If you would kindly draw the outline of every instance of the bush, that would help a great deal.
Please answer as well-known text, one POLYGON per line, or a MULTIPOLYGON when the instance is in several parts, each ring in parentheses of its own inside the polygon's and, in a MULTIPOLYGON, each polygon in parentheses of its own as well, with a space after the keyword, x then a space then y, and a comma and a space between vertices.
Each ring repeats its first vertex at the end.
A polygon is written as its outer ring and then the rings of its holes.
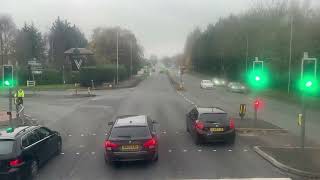
MULTIPOLYGON (((116 78, 116 66, 114 65, 105 65, 103 66, 97 66, 99 67, 94 66, 86 67, 82 67, 80 70, 80 84, 83 86, 91 86, 91 80, 93 80, 95 84, 96 85, 100 85, 105 82, 110 83, 112 83, 116 78)), ((119 77, 119 81, 122 80, 124 80, 128 78, 128 72, 124 65, 120 65, 118 71, 119 77)))

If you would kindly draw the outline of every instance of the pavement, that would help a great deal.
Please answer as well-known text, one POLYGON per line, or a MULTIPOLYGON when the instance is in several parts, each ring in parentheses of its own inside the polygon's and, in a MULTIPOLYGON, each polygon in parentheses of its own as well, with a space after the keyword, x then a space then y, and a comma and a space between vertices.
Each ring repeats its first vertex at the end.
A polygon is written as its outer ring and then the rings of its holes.
MULTIPOLYGON (((258 146, 267 141, 258 140, 256 135, 238 134, 234 146, 222 143, 196 146, 185 128, 185 115, 192 106, 192 102, 204 101, 210 104, 223 105, 232 115, 238 108, 238 100, 247 98, 240 95, 227 95, 224 99, 222 94, 218 95, 209 91, 203 91, 199 89, 199 84, 195 85, 198 89, 193 91, 202 91, 193 99, 188 101, 176 92, 169 82, 167 75, 156 73, 140 83, 137 87, 131 88, 95 92, 96 97, 64 98, 65 92, 41 92, 40 96, 26 97, 24 103, 26 112, 43 124, 60 132, 63 138, 63 151, 60 155, 50 160, 45 166, 40 169, 38 180, 85 180, 126 179, 130 180, 155 179, 245 179, 258 178, 256 179, 302 179, 295 176, 284 173, 256 154, 253 147, 258 146), (105 165, 103 157, 103 145, 105 134, 108 129, 107 122, 112 120, 117 116, 126 114, 145 114, 159 122, 157 129, 159 136, 159 161, 155 163, 138 162, 124 163, 116 167, 105 165), (234 96, 239 98, 234 100, 234 96)), ((7 99, 0 97, 1 106, 5 105, 7 99)), ((187 89, 186 95, 193 92, 187 89)))

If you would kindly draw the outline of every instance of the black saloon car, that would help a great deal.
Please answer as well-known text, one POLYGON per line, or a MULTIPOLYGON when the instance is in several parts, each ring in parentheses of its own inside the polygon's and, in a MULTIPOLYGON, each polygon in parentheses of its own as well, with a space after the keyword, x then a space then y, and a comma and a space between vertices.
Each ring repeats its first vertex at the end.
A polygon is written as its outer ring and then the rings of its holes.
POLYGON ((199 144, 207 142, 212 142, 223 141, 227 142, 231 144, 235 142, 235 128, 233 119, 228 119, 227 113, 220 108, 214 107, 208 107, 210 108, 204 107, 205 108, 196 107, 186 114, 186 127, 187 131, 191 134, 194 139, 196 144, 199 144))
POLYGON ((10 180, 21 179, 21 180, 35 177, 37 174, 39 166, 43 165, 47 160, 56 154, 60 154, 62 146, 62 141, 60 136, 58 132, 49 129, 45 127, 39 126, 23 126, 21 127, 4 129, 0 130, 0 179, 3 180, 7 179, 10 180))
POLYGON ((111 163, 118 161, 135 161, 139 160, 158 161, 158 140, 155 129, 154 125, 156 122, 152 120, 147 116, 143 115, 129 115, 127 116, 121 116, 116 118, 115 122, 109 123, 113 125, 112 126, 106 138, 104 143, 105 149, 105 159, 106 163, 111 163))

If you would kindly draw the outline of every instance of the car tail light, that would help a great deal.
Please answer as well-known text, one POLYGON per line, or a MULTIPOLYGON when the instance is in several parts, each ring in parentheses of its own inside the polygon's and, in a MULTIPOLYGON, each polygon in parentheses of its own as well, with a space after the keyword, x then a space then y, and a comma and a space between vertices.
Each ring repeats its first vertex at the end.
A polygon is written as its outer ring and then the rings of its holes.
POLYGON ((17 167, 23 164, 23 161, 20 159, 13 159, 15 160, 11 160, 9 163, 10 166, 13 167, 17 167))
POLYGON ((234 129, 235 127, 234 120, 232 119, 231 118, 229 123, 230 129, 234 129))
POLYGON ((155 148, 157 144, 157 140, 154 138, 147 140, 143 145, 145 148, 150 149, 154 149, 155 148))
POLYGON ((204 123, 199 120, 196 120, 195 125, 195 126, 197 129, 201 129, 201 131, 204 127, 204 123))
POLYGON ((108 150, 112 150, 118 147, 118 144, 114 143, 115 142, 109 141, 108 140, 104 142, 106 143, 104 144, 106 149, 108 150))

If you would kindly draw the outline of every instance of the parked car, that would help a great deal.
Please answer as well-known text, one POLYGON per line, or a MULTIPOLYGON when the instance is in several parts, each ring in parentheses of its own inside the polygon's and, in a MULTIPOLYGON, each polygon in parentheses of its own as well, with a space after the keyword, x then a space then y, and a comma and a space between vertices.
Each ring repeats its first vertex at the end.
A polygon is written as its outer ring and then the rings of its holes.
POLYGON ((44 165, 46 161, 55 155, 60 154, 62 149, 62 140, 60 135, 58 132, 48 129, 50 128, 39 126, 22 126, 22 127, 3 129, 5 130, 0 130, 0 180, 8 179, 12 180, 17 179, 23 179, 32 178, 37 175, 39 166, 44 165))
POLYGON ((158 159, 158 140, 154 125, 156 122, 152 120, 146 115, 129 115, 117 117, 115 121, 108 124, 110 125, 113 124, 104 142, 105 146, 105 162, 111 164, 115 162, 122 161, 136 161, 140 160, 157 161, 158 159))
POLYGON ((196 107, 189 111, 186 115, 186 126, 187 132, 189 132, 194 139, 195 143, 198 144, 209 142, 225 141, 231 144, 233 144, 235 140, 236 133, 235 132, 235 127, 234 120, 228 117, 228 115, 225 111, 220 108, 216 107, 196 107))
POLYGON ((238 82, 230 82, 227 87, 227 90, 231 92, 240 93, 247 93, 248 91, 247 87, 244 85, 238 82))
POLYGON ((226 86, 227 82, 225 79, 217 78, 213 78, 212 81, 215 86, 226 86))
POLYGON ((202 80, 200 84, 200 88, 205 89, 213 89, 214 87, 213 83, 211 82, 213 81, 207 80, 202 80))

